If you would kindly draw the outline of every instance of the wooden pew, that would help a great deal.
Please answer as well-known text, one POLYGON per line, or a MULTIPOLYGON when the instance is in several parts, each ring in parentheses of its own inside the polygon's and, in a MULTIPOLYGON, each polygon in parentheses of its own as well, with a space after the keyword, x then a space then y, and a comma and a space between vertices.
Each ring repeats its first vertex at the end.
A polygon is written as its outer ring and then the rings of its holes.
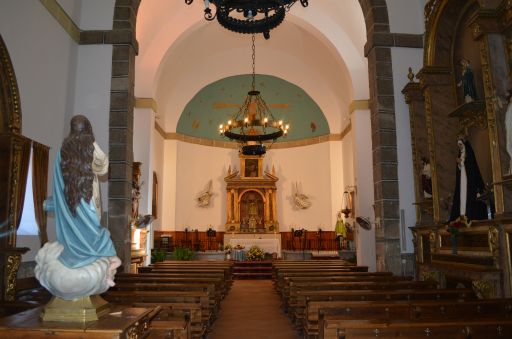
POLYGON ((374 319, 385 320, 392 319, 421 320, 434 320, 441 316, 447 318, 462 318, 468 316, 484 316, 507 317, 512 316, 512 299, 494 299, 482 300, 478 299, 458 300, 445 299, 443 300, 435 300, 409 301, 405 300, 389 301, 311 301, 307 303, 306 317, 303 323, 303 330, 306 338, 316 338, 319 334, 319 329, 318 322, 321 317, 332 319, 374 319))
MULTIPOLYGON (((435 283, 427 282, 410 281, 394 282, 381 282, 363 281, 365 282, 345 283, 320 283, 317 285, 308 285, 298 289, 292 289, 290 295, 286 300, 285 307, 286 310, 291 310, 289 313, 295 323, 301 326, 306 313, 305 309, 298 308, 299 302, 299 292, 317 291, 319 292, 326 293, 333 292, 333 295, 338 295, 337 293, 341 291, 353 291, 364 292, 364 290, 373 291, 393 291, 397 290, 410 291, 415 291, 424 290, 435 291, 436 287, 435 283)), ((305 308, 307 308, 307 304, 306 302, 305 308)))
POLYGON ((389 272, 352 272, 348 271, 334 272, 314 272, 306 271, 304 272, 282 272, 274 281, 276 288, 278 292, 282 291, 285 283, 285 278, 306 277, 319 277, 323 278, 342 277, 363 277, 386 276, 391 277, 393 273, 389 272))
POLYGON ((400 290, 391 289, 393 290, 339 290, 321 291, 298 291, 296 301, 289 303, 288 313, 295 319, 303 319, 305 316, 305 312, 308 302, 315 301, 370 301, 413 300, 432 300, 451 299, 455 300, 476 299, 474 292, 470 289, 422 289, 400 290))
POLYGON ((174 283, 145 283, 131 282, 125 283, 118 283, 113 287, 108 290, 111 291, 204 291, 208 293, 210 306, 214 312, 215 317, 216 316, 220 307, 221 295, 215 291, 213 284, 191 283, 180 284, 174 283))
POLYGON ((104 299, 110 302, 127 305, 139 304, 143 304, 147 307, 152 306, 162 306, 162 304, 182 304, 184 308, 192 314, 198 314, 197 310, 199 305, 200 315, 200 320, 191 317, 191 328, 192 336, 196 338, 200 338, 204 336, 206 330, 212 319, 213 311, 210 304, 208 292, 202 291, 108 291, 106 294, 102 295, 104 299))
POLYGON ((282 291, 277 292, 283 297, 289 294, 290 283, 295 282, 299 283, 306 282, 312 283, 327 282, 347 282, 370 281, 379 282, 412 281, 412 276, 405 277, 389 275, 369 275, 361 276, 345 275, 340 276, 325 276, 303 277, 284 277, 282 291))
MULTIPOLYGON (((182 315, 178 316, 174 315, 173 316, 165 315, 165 319, 163 319, 163 312, 162 307, 156 306, 151 313, 150 316, 151 321, 149 325, 149 333, 148 338, 159 339, 166 339, 170 338, 177 339, 191 339, 190 324, 190 319, 182 315)), ((143 304, 133 307, 147 307, 147 305, 143 304)))
POLYGON ((197 273, 190 274, 174 273, 146 273, 140 274, 126 273, 116 274, 115 282, 144 282, 167 283, 171 283, 175 282, 178 283, 191 282, 214 283, 216 288, 222 291, 223 296, 227 294, 232 284, 232 280, 226 281, 222 274, 206 274, 202 275, 197 273))
POLYGON ((387 338, 421 338, 450 339, 468 339, 470 338, 495 339, 512 338, 512 318, 507 318, 503 319, 483 318, 478 317, 463 319, 440 319, 433 321, 367 320, 349 320, 321 319, 320 333, 318 337, 326 339, 364 339, 387 338))

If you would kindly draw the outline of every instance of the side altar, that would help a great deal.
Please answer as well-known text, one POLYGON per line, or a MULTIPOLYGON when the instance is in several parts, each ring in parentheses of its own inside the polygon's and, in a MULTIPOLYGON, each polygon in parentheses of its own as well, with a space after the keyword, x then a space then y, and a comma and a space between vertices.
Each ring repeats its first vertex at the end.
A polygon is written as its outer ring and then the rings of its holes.
POLYGON ((236 170, 232 172, 230 167, 228 174, 225 178, 227 194, 227 209, 225 229, 225 233, 250 233, 254 234, 271 233, 279 232, 279 224, 277 220, 276 191, 276 183, 278 179, 275 175, 274 168, 271 173, 267 171, 263 172, 263 155, 245 155, 240 153, 240 173, 236 170))

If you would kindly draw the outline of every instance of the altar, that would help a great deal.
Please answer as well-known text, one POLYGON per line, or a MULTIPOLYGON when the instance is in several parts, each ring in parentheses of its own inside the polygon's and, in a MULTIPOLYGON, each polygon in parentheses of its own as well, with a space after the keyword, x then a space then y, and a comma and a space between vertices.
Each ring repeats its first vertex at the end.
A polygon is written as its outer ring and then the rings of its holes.
POLYGON ((252 246, 256 246, 260 248, 266 253, 276 253, 279 259, 281 256, 281 236, 279 233, 271 234, 254 234, 224 233, 224 244, 228 244, 234 247, 237 245, 244 247, 244 251, 248 251, 252 246))

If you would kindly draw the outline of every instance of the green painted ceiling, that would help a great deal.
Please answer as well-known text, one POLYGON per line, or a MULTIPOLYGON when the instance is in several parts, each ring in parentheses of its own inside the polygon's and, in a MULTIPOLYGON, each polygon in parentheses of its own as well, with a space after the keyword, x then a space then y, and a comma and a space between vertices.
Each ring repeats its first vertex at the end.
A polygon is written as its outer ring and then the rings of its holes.
MULTIPOLYGON (((208 139, 227 141, 227 139, 218 134, 218 126, 224 123, 237 112, 246 97, 252 83, 251 74, 224 78, 208 85, 199 91, 186 105, 179 119, 176 131, 185 135, 208 139)), ((319 107, 305 91, 299 87, 278 77, 256 74, 256 89, 261 92, 261 97, 265 100, 276 120, 281 119, 290 124, 290 129, 287 137, 280 138, 279 141, 289 141, 305 139, 330 134, 328 123, 323 113, 319 107)))

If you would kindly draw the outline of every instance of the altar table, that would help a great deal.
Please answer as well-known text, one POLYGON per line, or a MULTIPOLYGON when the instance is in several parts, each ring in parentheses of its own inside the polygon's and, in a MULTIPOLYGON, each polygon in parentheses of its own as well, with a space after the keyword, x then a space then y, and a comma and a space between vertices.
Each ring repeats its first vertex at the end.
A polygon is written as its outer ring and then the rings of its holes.
POLYGON ((281 255, 281 248, 280 239, 276 238, 265 238, 261 239, 257 238, 240 238, 236 237, 238 238, 233 238, 229 239, 229 243, 233 248, 237 245, 243 246, 245 251, 248 251, 252 246, 256 246, 262 249, 266 253, 276 253, 279 258, 281 255))

